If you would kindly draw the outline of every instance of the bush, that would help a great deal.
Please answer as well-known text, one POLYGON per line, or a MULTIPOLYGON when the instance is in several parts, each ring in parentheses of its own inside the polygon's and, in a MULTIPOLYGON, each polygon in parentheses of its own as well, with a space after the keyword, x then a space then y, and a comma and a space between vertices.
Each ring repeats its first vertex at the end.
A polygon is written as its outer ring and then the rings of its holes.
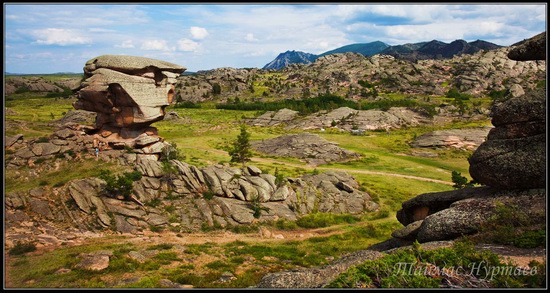
POLYGON ((298 228, 298 226, 295 221, 291 221, 284 219, 278 219, 275 223, 275 227, 281 230, 294 230, 298 228))
POLYGON ((105 191, 109 196, 113 196, 122 195, 124 199, 129 200, 133 191, 133 182, 141 179, 142 175, 139 171, 125 172, 121 175, 117 176, 112 175, 110 170, 101 170, 99 178, 100 178, 106 181, 105 191))
POLYGON ((326 286, 332 288, 432 288, 446 287, 454 281, 453 274, 439 274, 446 269, 450 269, 456 273, 460 273, 461 285, 470 283, 475 288, 480 280, 491 287, 545 287, 545 266, 537 263, 532 263, 532 272, 536 272, 535 275, 527 274, 494 274, 493 268, 517 269, 510 264, 502 263, 496 254, 489 251, 476 249, 471 242, 458 241, 451 247, 432 250, 423 250, 417 242, 410 248, 396 251, 376 260, 370 260, 349 269, 326 286), (477 282, 473 283, 467 282, 468 277, 477 282))
POLYGON ((213 199, 214 195, 215 196, 214 192, 210 190, 207 190, 202 193, 202 194, 205 199, 209 200, 213 199))
POLYGON ((196 109, 201 108, 201 105, 197 103, 195 103, 191 101, 183 101, 179 102, 179 100, 174 107, 175 108, 187 108, 196 109))
POLYGON ((180 160, 181 158, 181 151, 178 149, 177 144, 172 142, 167 145, 164 146, 162 150, 161 157, 161 161, 163 162, 167 162, 171 160, 180 160))
POLYGON ((275 177, 275 184, 278 186, 282 186, 285 182, 286 181, 284 176, 281 172, 280 174, 278 168, 276 168, 275 171, 274 175, 275 177))
POLYGON ((546 231, 544 230, 537 230, 535 231, 527 231, 524 233, 518 236, 517 238, 513 239, 513 245, 520 248, 529 248, 544 247, 546 243, 546 231))
POLYGON ((498 244, 513 245, 522 248, 532 248, 545 246, 546 240, 546 233, 544 229, 540 229, 535 220, 536 216, 530 215, 523 211, 519 207, 512 205, 508 205, 501 203, 497 203, 495 212, 481 228, 481 232, 476 238, 482 239, 483 242, 490 242, 498 244))
POLYGON ((346 214, 317 213, 312 213, 299 218, 296 222, 297 225, 303 228, 316 228, 327 227, 333 225, 345 223, 350 223, 348 224, 359 222, 360 218, 352 215, 346 214))
POLYGON ((27 243, 17 242, 14 247, 11 248, 8 253, 13 256, 16 255, 22 255, 28 252, 31 252, 36 250, 36 245, 33 243, 27 243))
POLYGON ((357 103, 332 94, 325 94, 312 98, 306 98, 301 100, 289 99, 281 101, 268 102, 236 103, 231 103, 217 104, 215 108, 220 109, 253 111, 275 111, 286 108, 300 112, 301 115, 305 115, 317 112, 321 110, 329 110, 341 107, 349 107, 354 109, 358 109, 358 105, 357 103))
POLYGON ((472 187, 477 183, 473 180, 470 180, 468 183, 468 179, 466 177, 462 176, 460 172, 456 171, 452 171, 452 182, 454 183, 453 187, 457 189, 461 189, 467 187, 472 187))

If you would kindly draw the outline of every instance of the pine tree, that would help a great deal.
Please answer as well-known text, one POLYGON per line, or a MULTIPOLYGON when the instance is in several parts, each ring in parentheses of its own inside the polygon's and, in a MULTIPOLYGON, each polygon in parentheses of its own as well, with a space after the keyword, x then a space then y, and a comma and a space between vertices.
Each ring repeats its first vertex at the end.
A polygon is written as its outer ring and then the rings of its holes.
POLYGON ((247 131, 245 125, 241 125, 240 133, 236 140, 234 141, 232 149, 228 152, 231 157, 231 162, 241 163, 244 169, 246 162, 250 161, 252 154, 250 140, 249 142, 250 135, 247 131))

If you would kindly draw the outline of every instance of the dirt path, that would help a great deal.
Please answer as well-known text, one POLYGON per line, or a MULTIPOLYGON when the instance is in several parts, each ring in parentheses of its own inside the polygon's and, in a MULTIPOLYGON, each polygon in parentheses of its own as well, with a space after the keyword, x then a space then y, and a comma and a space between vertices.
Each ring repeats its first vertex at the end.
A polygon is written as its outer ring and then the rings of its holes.
MULTIPOLYGON (((265 163, 270 164, 276 163, 281 164, 292 167, 299 168, 309 169, 328 170, 359 174, 375 175, 379 175, 397 177, 410 179, 447 185, 452 186, 453 184, 452 182, 424 177, 394 173, 383 172, 377 171, 361 170, 345 169, 341 168, 325 167, 318 167, 306 164, 299 164, 284 162, 274 159, 254 157, 251 161, 252 163, 257 162, 265 163)), ((222 150, 201 148, 202 150, 218 154, 226 155, 228 153, 222 150)))
POLYGON ((195 232, 186 234, 180 233, 175 233, 170 231, 156 232, 147 231, 141 236, 133 236, 123 241, 133 242, 137 244, 143 243, 154 244, 169 243, 182 245, 211 243, 222 244, 238 241, 258 243, 263 242, 281 242, 295 240, 299 239, 304 240, 313 237, 326 237, 337 234, 341 234, 345 231, 337 229, 337 226, 332 226, 329 228, 303 229, 288 231, 284 231, 263 227, 259 232, 253 233, 239 234, 228 231, 200 232, 195 232))

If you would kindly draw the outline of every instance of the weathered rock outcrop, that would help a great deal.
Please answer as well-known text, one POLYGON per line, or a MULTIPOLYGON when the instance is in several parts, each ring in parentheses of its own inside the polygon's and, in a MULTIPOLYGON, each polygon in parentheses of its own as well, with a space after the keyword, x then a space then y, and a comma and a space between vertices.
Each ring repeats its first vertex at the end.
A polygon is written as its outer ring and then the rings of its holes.
POLYGON ((473 179, 483 184, 506 189, 523 188, 545 188, 546 180, 546 104, 545 91, 531 91, 522 96, 508 100, 496 108, 494 112, 492 122, 495 127, 488 134, 487 141, 480 145, 469 160, 470 164, 470 173, 473 179))
POLYGON ((285 108, 277 111, 269 111, 247 122, 251 125, 256 126, 273 126, 285 124, 289 123, 298 116, 299 112, 285 108))
MULTIPOLYGON (((134 140, 133 144, 135 148, 131 150, 123 148, 128 144, 111 142, 111 146, 105 145, 100 146, 99 144, 102 140, 96 135, 92 136, 85 133, 90 128, 75 122, 67 122, 47 138, 33 139, 26 140, 21 133, 12 137, 6 137, 5 149, 10 153, 6 156, 6 169, 24 166, 34 167, 36 162, 40 162, 48 159, 78 161, 88 157, 94 157, 94 147, 100 147, 99 158, 103 161, 107 161, 120 162, 124 164, 134 164, 141 159, 146 160, 157 160, 164 147, 170 147, 167 143, 163 142, 160 137, 143 134, 139 136, 134 140)), ((47 164, 39 169, 49 169, 56 168, 55 165, 47 164)), ((67 114, 74 119, 74 115, 67 114)), ((88 113, 83 117, 89 117, 88 113)))
POLYGON ((543 60, 546 60, 546 32, 543 32, 533 37, 528 39, 517 43, 512 45, 512 49, 507 55, 510 59, 518 61, 543 60))
POLYGON ((545 189, 511 190, 500 190, 490 187, 478 187, 451 191, 422 194, 402 204, 402 208, 397 214, 397 219, 406 227, 393 233, 393 237, 404 240, 417 240, 421 242, 425 242, 454 239, 463 235, 469 235, 480 231, 483 224, 489 221, 491 217, 497 213, 499 206, 504 206, 517 208, 516 212, 525 214, 535 223, 544 223, 546 214, 545 199, 545 189))
MULTIPOLYGON (((470 174, 475 181, 491 186, 506 189, 544 188, 546 184, 546 94, 544 90, 532 90, 521 96, 512 98, 498 106, 494 111, 492 121, 495 128, 490 131, 486 142, 479 147, 469 160, 470 164, 470 174)), ((516 60, 539 60, 545 57, 545 33, 536 36, 522 43, 510 52, 509 57, 516 60)))
POLYGON ((330 142, 315 134, 305 133, 285 135, 271 139, 259 141, 254 141, 251 143, 253 148, 258 151, 265 154, 283 157, 293 157, 303 159, 310 164, 317 165, 332 162, 346 161, 358 158, 359 154, 340 148, 335 142, 330 142))
POLYGON ((305 130, 314 129, 319 129, 333 127, 346 131, 350 131, 353 129, 364 130, 386 130, 397 129, 403 127, 412 127, 424 124, 431 124, 432 120, 429 118, 403 107, 391 107, 388 111, 376 110, 356 110, 346 107, 342 107, 331 111, 321 111, 304 118, 296 120, 287 126, 290 129, 301 129, 305 130))
POLYGON ((305 269, 290 271, 286 271, 268 274, 261 279, 257 286, 259 288, 321 288, 333 281, 339 275, 351 267, 362 263, 369 260, 375 260, 384 256, 382 253, 370 250, 364 250, 352 253, 351 253, 332 263, 324 266, 309 269, 305 269))
POLYGON ((470 150, 475 150, 479 145, 485 141, 488 134, 492 127, 479 127, 481 128, 469 129, 456 129, 435 131, 421 135, 414 140, 411 144, 412 147, 419 148, 452 148, 470 150))
POLYGON ((23 225, 38 227, 42 225, 58 226, 51 236, 37 240, 44 245, 63 242, 70 236, 64 234, 78 235, 70 226, 82 231, 131 233, 138 234, 147 229, 169 229, 173 231, 196 231, 206 226, 219 226, 226 227, 280 219, 295 220, 306 214, 316 212, 359 214, 377 210, 378 205, 372 201, 368 193, 358 190, 359 186, 355 179, 346 173, 330 172, 287 179, 280 181, 275 176, 265 173, 253 166, 242 169, 219 165, 200 168, 175 160, 168 161, 177 171, 168 173, 161 163, 119 150, 112 150, 102 155, 120 163, 133 166, 144 175, 141 179, 133 183, 135 201, 125 201, 104 192, 105 181, 97 178, 76 179, 60 187, 44 187, 25 192, 10 193, 6 195, 7 216, 5 221, 10 235, 6 237, 12 244, 20 238, 34 239, 41 234, 23 225))
MULTIPOLYGON (((475 181, 488 186, 476 188, 469 188, 453 191, 423 194, 403 203, 401 210, 397 212, 397 218, 405 227, 393 233, 392 236, 403 241, 417 240, 423 242, 454 239, 461 236, 476 233, 497 214, 500 206, 513 207, 515 213, 524 214, 532 226, 545 225, 546 218, 546 174, 545 170, 546 158, 546 98, 543 90, 534 90, 517 97, 513 97, 496 107, 493 113, 492 123, 495 127, 490 130, 486 140, 478 147, 470 158, 470 174, 475 181)), ((534 60, 540 57, 540 44, 510 55, 523 60, 534 60)))
POLYGON ((63 125, 67 123, 75 123, 85 125, 93 125, 95 122, 97 115, 97 113, 89 111, 83 110, 69 110, 62 118, 57 121, 59 124, 63 125))
POLYGON ((77 87, 80 82, 80 78, 79 76, 63 78, 58 78, 55 82, 38 76, 11 76, 5 79, 5 95, 11 95, 18 92, 24 92, 28 91, 33 92, 38 94, 43 93, 43 94, 50 93, 62 93, 66 89, 72 89, 77 87))
POLYGON ((506 90, 516 83, 525 89, 533 88, 537 81, 545 79, 546 71, 545 61, 537 61, 517 62, 506 57, 511 47, 503 47, 495 50, 483 50, 471 55, 465 54, 456 56, 451 59, 408 61, 398 59, 388 55, 376 55, 368 57, 355 53, 345 53, 326 55, 307 65, 292 64, 277 72, 254 69, 244 70, 225 68, 181 77, 179 83, 184 86, 178 87, 177 93, 183 100, 190 101, 219 100, 223 101, 254 90, 252 83, 262 86, 261 93, 256 86, 256 99, 263 99, 263 92, 270 97, 301 99, 308 96, 322 95, 327 92, 355 100, 376 97, 376 93, 391 92, 425 95, 444 95, 451 88, 457 88, 459 91, 477 96, 484 96, 488 92, 506 90), (212 95, 214 83, 220 85, 222 92, 218 95, 212 95))
POLYGON ((165 114, 164 108, 170 104, 174 98, 176 79, 186 68, 164 61, 141 57, 118 55, 102 55, 87 61, 84 69, 85 79, 76 93, 78 99, 73 105, 75 109, 79 109, 96 112, 97 116, 95 123, 96 132, 105 140, 112 142, 123 142, 130 141, 142 134, 156 135, 156 129, 149 126, 153 122, 162 120, 165 114))

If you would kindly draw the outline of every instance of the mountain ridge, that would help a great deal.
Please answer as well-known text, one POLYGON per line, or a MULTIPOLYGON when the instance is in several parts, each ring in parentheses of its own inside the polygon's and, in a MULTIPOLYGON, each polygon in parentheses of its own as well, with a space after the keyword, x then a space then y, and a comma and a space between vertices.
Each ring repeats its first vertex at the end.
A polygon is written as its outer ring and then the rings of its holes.
POLYGON ((448 59, 461 54, 473 54, 482 50, 492 50, 504 47, 493 43, 481 40, 469 42, 458 38, 450 43, 434 40, 426 42, 410 43, 392 46, 380 41, 376 41, 368 43, 356 43, 343 46, 317 55, 300 51, 287 51, 278 55, 275 59, 265 65, 262 69, 274 69, 279 70, 291 64, 310 64, 320 57, 338 53, 358 53, 364 56, 369 57, 378 54, 390 55, 396 58, 412 61, 431 59, 448 59))

